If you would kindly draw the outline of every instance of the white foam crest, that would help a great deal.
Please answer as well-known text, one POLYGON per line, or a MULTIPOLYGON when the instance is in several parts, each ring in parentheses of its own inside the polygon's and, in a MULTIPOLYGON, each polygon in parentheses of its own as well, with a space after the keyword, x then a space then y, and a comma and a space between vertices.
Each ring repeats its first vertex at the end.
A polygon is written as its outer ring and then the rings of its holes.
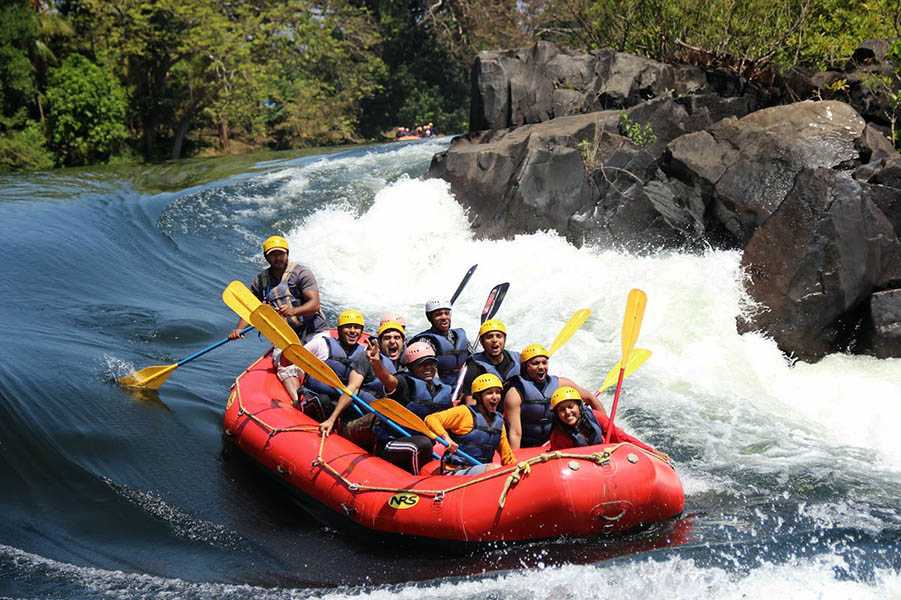
POLYGON ((331 308, 358 307, 373 321, 388 311, 406 316, 411 332, 427 328, 422 309, 425 299, 450 295, 468 266, 478 262, 479 268, 455 306, 454 323, 474 337, 485 296, 492 286, 506 280, 512 285, 498 316, 510 326, 508 346, 515 350, 535 340, 549 345, 570 314, 586 305, 594 315, 552 360, 554 373, 570 376, 587 387, 596 387, 620 356, 619 337, 627 292, 632 287, 644 288, 649 298, 637 346, 652 349, 653 357, 626 382, 622 409, 637 408, 661 425, 639 431, 647 436, 664 431, 702 451, 697 469, 742 466, 768 474, 785 473, 811 466, 869 472, 901 484, 901 405, 895 401, 901 376, 901 361, 834 355, 817 364, 791 366, 772 340, 758 334, 738 335, 734 320, 751 305, 743 287, 739 252, 713 251, 702 254, 663 252, 647 257, 588 247, 576 248, 554 233, 537 233, 500 241, 476 240, 459 205, 453 200, 444 181, 403 179, 379 191, 367 212, 347 206, 318 211, 288 236, 319 278, 325 301, 331 308), (836 447, 860 448, 866 452, 835 452, 836 447))
POLYGON ((153 598, 211 599, 254 598, 265 600, 297 599, 315 597, 330 600, 444 600, 494 598, 520 598, 525 600, 590 599, 610 597, 645 597, 664 596, 670 600, 693 600, 700 598, 731 600, 760 597, 783 597, 795 600, 863 600, 901 597, 901 574, 890 569, 876 567, 866 581, 849 578, 838 579, 836 572, 848 572, 851 566, 839 555, 827 554, 797 559, 778 564, 763 562, 750 571, 700 566, 694 560, 677 557, 595 565, 571 565, 524 570, 495 577, 430 583, 386 586, 371 590, 361 588, 337 591, 261 587, 250 585, 201 582, 77 566, 46 558, 0 544, 0 561, 7 573, 14 572, 19 580, 37 576, 42 583, 57 581, 61 585, 82 587, 84 596, 116 599, 153 598))

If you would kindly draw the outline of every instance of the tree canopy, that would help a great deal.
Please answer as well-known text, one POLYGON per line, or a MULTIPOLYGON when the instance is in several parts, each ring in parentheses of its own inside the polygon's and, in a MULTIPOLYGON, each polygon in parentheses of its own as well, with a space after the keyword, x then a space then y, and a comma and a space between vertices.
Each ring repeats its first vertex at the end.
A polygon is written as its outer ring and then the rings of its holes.
MULTIPOLYGON (((0 5, 0 169, 46 168, 48 160, 64 165, 102 161, 124 148, 148 161, 177 158, 203 151, 226 152, 262 147, 290 148, 378 139, 393 127, 433 122, 440 132, 461 132, 467 128, 470 65, 478 52, 486 49, 520 47, 545 39, 578 49, 614 48, 672 62, 700 55, 746 74, 763 69, 787 69, 800 65, 821 69, 843 63, 863 40, 870 38, 898 39, 901 28, 901 2, 895 0, 493 0, 67 0, 1 0, 0 5)), ((898 77, 888 85, 896 90, 898 77)))

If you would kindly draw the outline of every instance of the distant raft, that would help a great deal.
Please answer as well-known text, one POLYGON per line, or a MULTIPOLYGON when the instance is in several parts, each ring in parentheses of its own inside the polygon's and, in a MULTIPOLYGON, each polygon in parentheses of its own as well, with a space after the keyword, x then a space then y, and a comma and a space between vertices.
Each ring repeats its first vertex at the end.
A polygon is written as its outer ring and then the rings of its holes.
POLYGON ((661 459, 629 443, 601 445, 552 452, 541 448, 522 449, 517 452, 518 464, 479 475, 467 476, 438 475, 440 463, 432 460, 417 477, 367 451, 335 433, 324 439, 320 437, 317 423, 292 406, 267 353, 236 378, 227 400, 223 430, 231 443, 286 486, 309 512, 331 524, 358 526, 375 532, 444 541, 475 542, 533 540, 561 536, 582 537, 623 533, 679 516, 684 507, 684 491, 674 468, 661 459))

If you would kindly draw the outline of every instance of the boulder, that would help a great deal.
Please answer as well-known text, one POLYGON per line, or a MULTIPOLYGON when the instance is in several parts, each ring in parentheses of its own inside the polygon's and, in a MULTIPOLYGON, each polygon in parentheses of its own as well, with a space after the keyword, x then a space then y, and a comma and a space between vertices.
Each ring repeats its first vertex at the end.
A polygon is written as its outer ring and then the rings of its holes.
POLYGON ((743 254, 742 265, 748 275, 747 292, 762 308, 746 320, 737 321, 739 331, 763 330, 772 335, 781 349, 805 360, 816 360, 828 353, 844 349, 850 339, 856 313, 880 282, 899 248, 899 243, 891 223, 868 196, 866 184, 854 180, 849 173, 820 167, 802 170, 795 178, 785 198, 768 220, 755 231, 743 254))
POLYGON ((867 146, 864 121, 849 105, 834 101, 806 101, 757 111, 738 119, 724 119, 708 129, 681 136, 669 143, 661 167, 666 174, 700 188, 711 207, 711 216, 732 240, 717 240, 722 246, 743 247, 757 228, 772 215, 792 188, 797 174, 806 168, 851 169, 869 160, 874 151, 867 146))
POLYGON ((513 50, 481 52, 474 62, 471 74, 472 96, 470 111, 470 130, 502 129, 541 122, 557 117, 601 111, 606 109, 630 107, 652 98, 713 92, 704 70, 688 65, 675 67, 649 59, 608 49, 583 54, 564 50, 548 42, 539 42, 533 47, 513 50))
POLYGON ((566 232, 568 218, 581 206, 590 202, 591 184, 578 146, 580 142, 594 140, 596 127, 615 128, 619 113, 610 112, 565 117, 531 126, 455 138, 446 152, 434 155, 428 175, 449 181, 457 200, 469 209, 473 227, 484 237, 504 237, 513 233, 550 229, 566 232))
POLYGON ((870 298, 867 328, 868 332, 868 343, 873 353, 879 358, 901 357, 901 289, 893 289, 874 293, 870 298))

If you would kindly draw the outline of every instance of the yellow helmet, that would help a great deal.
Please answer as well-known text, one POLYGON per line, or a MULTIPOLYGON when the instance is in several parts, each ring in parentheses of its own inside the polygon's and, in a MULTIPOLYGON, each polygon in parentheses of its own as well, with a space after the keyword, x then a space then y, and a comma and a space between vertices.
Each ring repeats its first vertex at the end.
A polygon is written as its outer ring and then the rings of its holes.
POLYGON ((553 392, 550 401, 551 409, 555 409, 560 404, 567 401, 576 401, 581 402, 582 400, 580 393, 574 388, 570 386, 562 386, 553 392))
POLYGON ((544 346, 538 343, 528 344, 520 353, 520 360, 523 364, 538 356, 549 357, 549 352, 544 346))
POLYGON ((471 394, 479 393, 492 388, 503 388, 503 383, 499 377, 490 373, 485 373, 475 378, 472 383, 471 388, 471 394))
POLYGON ((364 327, 365 325, 364 315, 359 310, 353 309, 347 309, 339 314, 337 321, 337 326, 340 327, 345 325, 354 324, 364 327))
POLYGON ((391 330, 395 330, 399 332, 405 338, 405 328, 403 324, 397 321, 393 320, 385 320, 387 321, 382 321, 377 330, 377 336, 381 338, 381 335, 391 330))
POLYGON ((484 322, 480 327, 478 336, 479 338, 486 333, 495 331, 503 333, 505 335, 507 334, 507 330, 505 324, 498 319, 489 319, 484 322))
POLYGON ((283 237, 278 235, 274 235, 267 238, 262 245, 264 256, 273 250, 279 249, 288 252, 289 248, 287 240, 283 237))

